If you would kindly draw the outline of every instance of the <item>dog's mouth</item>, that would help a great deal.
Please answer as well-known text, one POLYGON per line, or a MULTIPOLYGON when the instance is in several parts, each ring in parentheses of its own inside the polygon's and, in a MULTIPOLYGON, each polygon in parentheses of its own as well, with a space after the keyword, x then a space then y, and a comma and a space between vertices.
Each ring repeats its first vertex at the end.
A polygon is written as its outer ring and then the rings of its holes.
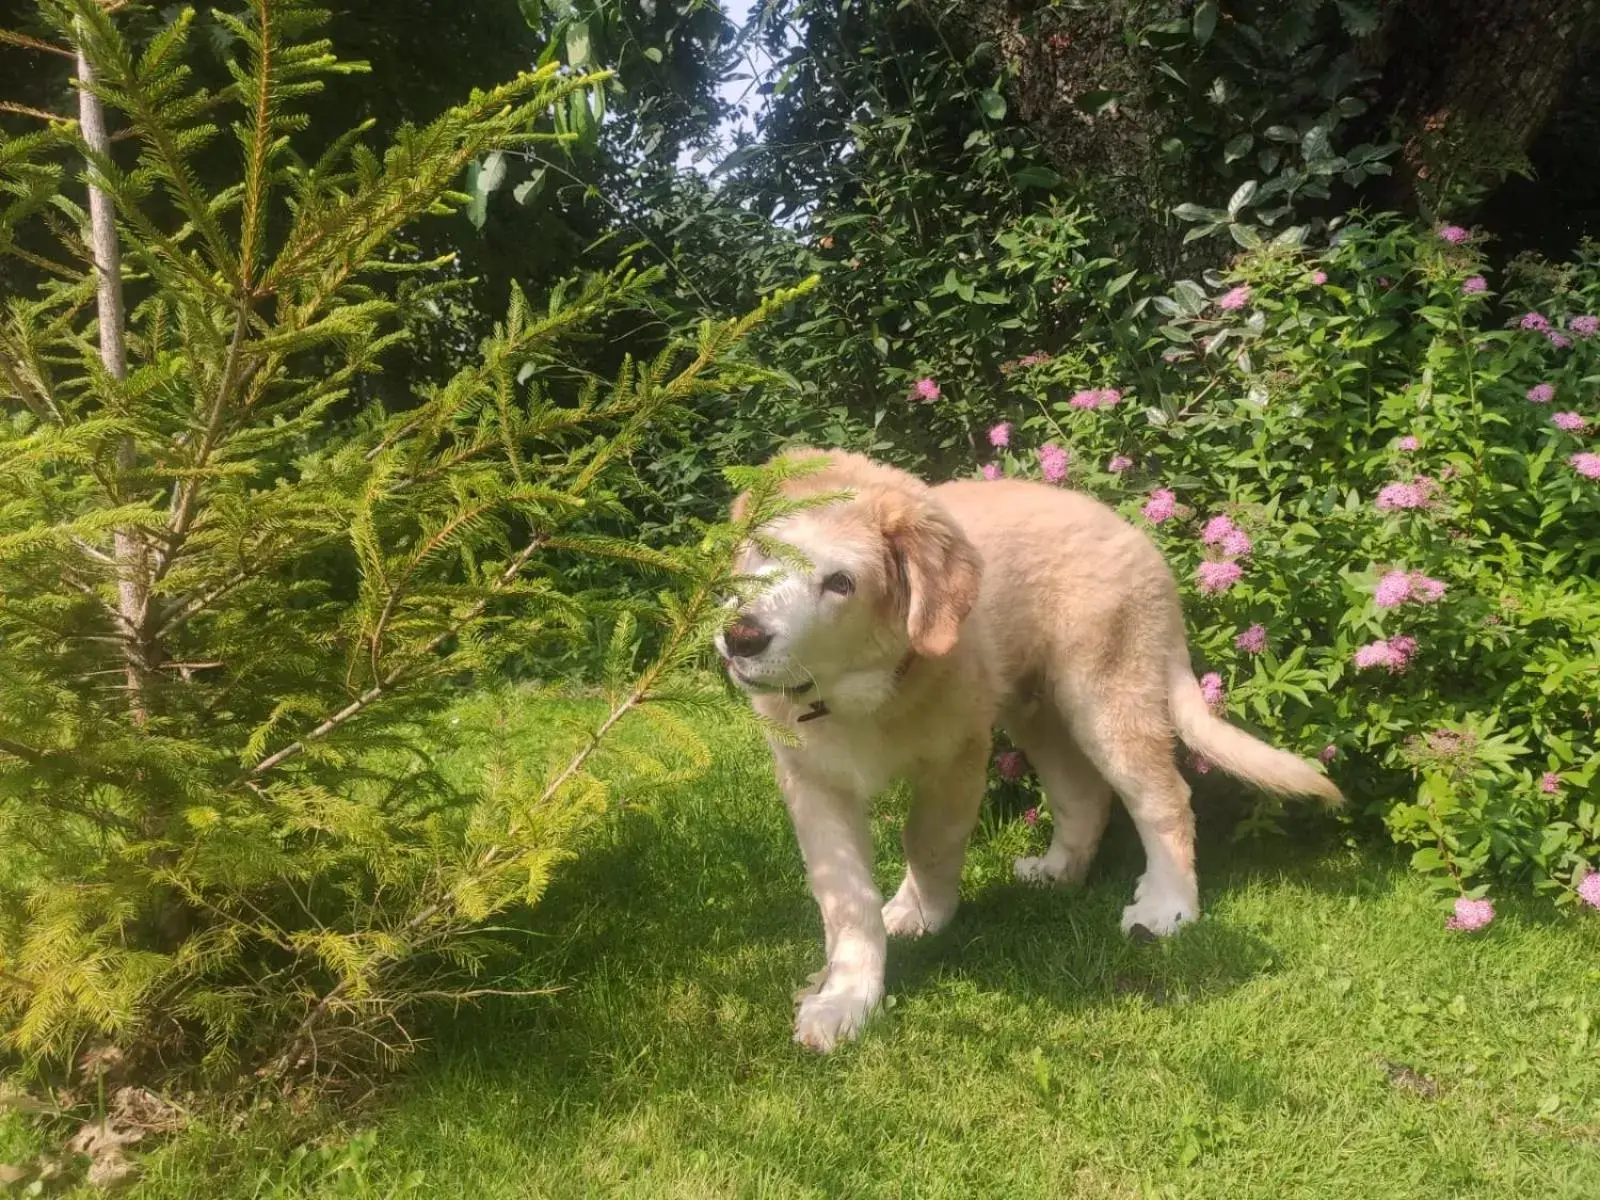
POLYGON ((723 667, 736 685, 751 693, 766 694, 782 693, 793 696, 798 696, 810 691, 814 685, 812 680, 805 680, 792 684, 754 678, 745 672, 733 658, 722 656, 723 667))

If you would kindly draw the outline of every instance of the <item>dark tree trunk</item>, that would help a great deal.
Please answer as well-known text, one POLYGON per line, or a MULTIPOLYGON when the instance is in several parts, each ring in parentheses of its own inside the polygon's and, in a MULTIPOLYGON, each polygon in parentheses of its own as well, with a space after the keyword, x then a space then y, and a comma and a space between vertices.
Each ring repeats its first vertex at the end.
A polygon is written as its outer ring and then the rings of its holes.
MULTIPOLYGON (((1524 159, 1559 104, 1585 52, 1600 52, 1600 0, 1380 0, 1376 29, 1357 49, 1377 78, 1377 102, 1360 132, 1381 141, 1397 132, 1404 148, 1393 180, 1383 182, 1383 202, 1424 209, 1441 186, 1470 178, 1503 179, 1507 168, 1524 159)), ((1066 173, 1147 180, 1161 132, 1159 114, 1141 108, 1138 100, 1151 67, 1126 38, 1133 5, 1116 2, 1069 7, 1032 0, 916 0, 926 20, 969 49, 988 42, 1014 74, 1007 91, 1014 110, 1066 173), (1097 113, 1101 96, 1117 92, 1128 100, 1097 113)), ((1175 0, 1166 16, 1192 13, 1194 5, 1175 0)), ((1141 5, 1138 20, 1155 20, 1156 6, 1141 5)), ((1223 0, 1224 22, 1232 5, 1223 0)))
POLYGON ((1504 177, 1507 168, 1525 160, 1573 77, 1582 52, 1600 47, 1595 30, 1600 11, 1597 0, 1389 0, 1381 31, 1364 50, 1380 74, 1378 111, 1402 131, 1403 148, 1396 180, 1403 201, 1424 201, 1446 183, 1438 174, 1476 175, 1488 180, 1504 177))

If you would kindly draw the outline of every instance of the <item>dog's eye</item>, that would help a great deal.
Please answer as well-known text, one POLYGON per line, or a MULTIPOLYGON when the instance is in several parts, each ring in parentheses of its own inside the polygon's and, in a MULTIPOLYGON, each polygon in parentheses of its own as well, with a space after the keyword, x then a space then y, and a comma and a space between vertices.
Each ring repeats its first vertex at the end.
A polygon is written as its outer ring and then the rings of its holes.
POLYGON ((853 593, 855 585, 853 578, 845 572, 834 572, 825 577, 822 583, 822 587, 825 592, 831 592, 845 597, 853 593))

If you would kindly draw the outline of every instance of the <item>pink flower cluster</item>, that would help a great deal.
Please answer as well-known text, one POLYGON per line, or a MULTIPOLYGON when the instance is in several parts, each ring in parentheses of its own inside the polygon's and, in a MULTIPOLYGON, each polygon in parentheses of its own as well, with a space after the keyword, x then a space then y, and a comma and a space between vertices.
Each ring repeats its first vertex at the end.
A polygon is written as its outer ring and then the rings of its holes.
POLYGON ((1215 711, 1220 709, 1224 703, 1226 694, 1224 685, 1220 675, 1216 672, 1209 672, 1200 677, 1199 682, 1203 698, 1208 707, 1215 711))
POLYGON ((1003 471, 999 464, 990 462, 982 467, 982 477, 988 481, 994 481, 1003 477, 1003 471))
POLYGON ((1486 279, 1480 275, 1475 275, 1464 280, 1461 286, 1461 291, 1467 295, 1473 295, 1485 293, 1488 287, 1486 279))
POLYGON ((1230 560, 1207 560, 1199 564, 1196 574, 1198 587, 1202 593, 1213 594, 1225 591, 1242 578, 1243 571, 1237 562, 1230 560))
POLYGON ((1410 482, 1393 482, 1385 485, 1379 492, 1375 502, 1377 509, 1386 511, 1429 508, 1436 485, 1433 480, 1425 476, 1418 476, 1410 482))
POLYGON ((1043 479, 1049 483, 1060 483, 1067 477, 1069 458, 1067 450, 1051 443, 1040 447, 1037 452, 1043 479))
POLYGON ((1600 872, 1589 871, 1578 884, 1576 890, 1580 898, 1587 904, 1596 909, 1600 909, 1600 872))
POLYGON ((1395 607, 1409 600, 1425 604, 1435 603, 1442 598, 1446 590, 1446 583, 1417 572, 1391 571, 1382 576, 1375 587, 1374 602, 1378 607, 1387 608, 1395 607))
POLYGON ((1319 286, 1324 285, 1328 282, 1328 277, 1325 271, 1317 270, 1312 273, 1310 279, 1313 284, 1319 286))
POLYGON ((1459 245, 1467 241, 1470 237, 1469 231, 1458 225, 1450 224, 1442 227, 1437 231, 1440 239, 1453 245, 1459 245))
POLYGON ((1544 794, 1554 795, 1559 793, 1561 789, 1560 776, 1555 772, 1546 772, 1541 776, 1540 789, 1544 794))
POLYGON ((1568 349, 1572 344, 1570 340, 1560 333, 1552 329, 1547 332, 1546 336, 1551 345, 1558 349, 1568 349))
POLYGON ((1004 448, 1010 445, 1013 428, 1011 422, 1001 422, 992 427, 987 434, 991 446, 998 448, 1004 448))
POLYGON ((1547 318, 1535 311, 1529 311, 1520 318, 1519 325, 1524 330, 1546 333, 1550 328, 1550 324, 1547 318))
POLYGON ((910 398, 919 401, 934 401, 939 399, 942 393, 940 387, 932 377, 924 377, 917 380, 912 387, 910 398))
POLYGON ((1019 367, 1028 368, 1045 363, 1051 360, 1051 355, 1043 351, 1027 354, 1017 361, 1019 367))
POLYGON ((1592 315, 1582 315, 1570 319, 1568 323, 1568 330, 1580 337, 1586 338, 1594 336, 1600 329, 1600 317, 1592 315))
POLYGON ((1414 435, 1405 435, 1398 439, 1396 445, 1400 451, 1409 453, 1417 451, 1420 447, 1420 440, 1414 435))
POLYGON ((1235 311, 1243 308, 1250 301, 1251 291, 1247 285, 1241 285, 1231 289, 1215 302, 1220 309, 1227 311, 1235 311))
POLYGON ((1119 403, 1122 398, 1120 391, 1116 389, 1089 389, 1077 392, 1068 401, 1069 405, 1077 409, 1091 410, 1101 407, 1109 407, 1119 403))
POLYGON ((1319 761, 1325 765, 1331 763, 1338 753, 1338 747, 1332 743, 1328 743, 1317 756, 1319 761))
POLYGON ((1019 780, 1025 772, 1027 765, 1027 761, 1022 751, 1012 750, 1006 750, 996 755, 994 760, 998 772, 1002 779, 1013 782, 1019 780))
POLYGON ((1107 464, 1107 471, 1111 474, 1121 474, 1133 466, 1133 460, 1128 456, 1119 454, 1114 456, 1107 464))
POLYGON ((1446 929, 1454 931, 1470 932, 1486 927, 1493 921, 1495 914, 1492 902, 1487 899, 1474 900, 1463 896, 1457 899, 1454 906, 1454 915, 1446 920, 1446 929))
POLYGON ((1267 632, 1264 626, 1258 623, 1253 625, 1236 636, 1233 644, 1239 649, 1251 654, 1258 654, 1264 652, 1267 646, 1268 638, 1267 632))
POLYGON ((1143 516, 1153 524, 1161 524, 1175 516, 1177 506, 1176 497, 1171 490, 1162 488, 1153 490, 1141 511, 1143 516))
POLYGON ((1535 385, 1527 391, 1526 398, 1529 402, 1537 404, 1548 404, 1554 399, 1556 392, 1554 385, 1546 381, 1535 385))
POLYGON ((1570 456, 1569 462, 1579 474, 1589 479, 1600 480, 1600 453, 1582 452, 1570 456))
POLYGON ((1582 432, 1585 428, 1587 422, 1581 414, 1574 412, 1557 412, 1552 415, 1550 422, 1559 429, 1569 432, 1582 432))
POLYGON ((1395 675, 1405 672, 1419 647, 1415 638, 1405 635, 1398 635, 1388 639, 1381 639, 1359 648, 1354 655, 1355 667, 1363 670, 1383 666, 1395 675))

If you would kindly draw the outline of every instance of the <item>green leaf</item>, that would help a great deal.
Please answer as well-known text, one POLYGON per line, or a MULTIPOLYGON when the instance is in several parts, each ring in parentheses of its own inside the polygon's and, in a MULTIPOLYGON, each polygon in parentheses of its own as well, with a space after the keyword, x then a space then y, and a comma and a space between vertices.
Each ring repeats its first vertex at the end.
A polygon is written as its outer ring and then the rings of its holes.
POLYGON ((1061 176, 1053 170, 1039 166, 1030 166, 1017 171, 1013 176, 1014 182, 1019 186, 1025 188, 1031 187, 1049 189, 1057 187, 1061 182, 1061 176))
POLYGON ((518 6, 529 28, 537 30, 542 27, 542 0, 518 0, 518 6))
POLYGON ((1005 117, 1007 110, 1007 105, 1004 97, 998 90, 988 89, 979 94, 978 102, 980 110, 984 116, 991 120, 999 121, 1005 117))
POLYGON ((1186 202, 1175 207, 1172 211, 1180 220, 1189 221, 1215 221, 1221 219, 1225 214, 1191 202, 1186 202))
POLYGON ((534 172, 530 178, 517 185, 513 190, 513 197, 518 204, 525 207, 537 199, 544 189, 547 179, 547 169, 541 166, 534 172))
POLYGON ((1193 28, 1195 40, 1202 45, 1207 44, 1215 32, 1219 15, 1218 4, 1213 0, 1206 0, 1196 7, 1193 19, 1193 28))
POLYGON ((1237 188, 1228 202, 1227 214, 1230 219, 1237 219, 1239 214, 1254 198, 1258 190, 1257 181, 1252 179, 1246 181, 1237 188))
POLYGON ((591 50, 589 28, 586 20, 574 20, 568 24, 565 37, 567 60, 572 67, 581 67, 589 63, 591 50))
POLYGON ((660 64, 663 60, 663 53, 658 47, 648 47, 643 52, 644 57, 653 63, 660 64))
POLYGON ((1241 158, 1251 150, 1254 144, 1254 134, 1246 132, 1238 135, 1228 141, 1224 148, 1224 163, 1231 163, 1241 158))

